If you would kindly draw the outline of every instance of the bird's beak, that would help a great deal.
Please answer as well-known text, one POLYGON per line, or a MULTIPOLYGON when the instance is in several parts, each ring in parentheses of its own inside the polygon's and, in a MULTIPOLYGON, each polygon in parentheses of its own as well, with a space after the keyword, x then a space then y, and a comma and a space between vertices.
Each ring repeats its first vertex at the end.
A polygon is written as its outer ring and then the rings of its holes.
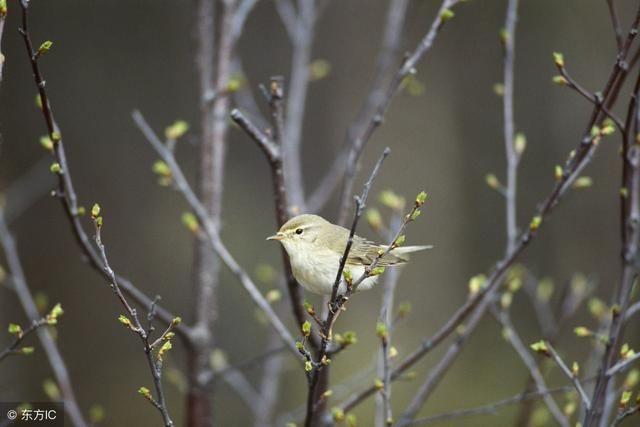
POLYGON ((266 240, 278 240, 280 241, 284 239, 285 237, 284 233, 280 232, 276 232, 278 233, 272 236, 267 237, 266 240))

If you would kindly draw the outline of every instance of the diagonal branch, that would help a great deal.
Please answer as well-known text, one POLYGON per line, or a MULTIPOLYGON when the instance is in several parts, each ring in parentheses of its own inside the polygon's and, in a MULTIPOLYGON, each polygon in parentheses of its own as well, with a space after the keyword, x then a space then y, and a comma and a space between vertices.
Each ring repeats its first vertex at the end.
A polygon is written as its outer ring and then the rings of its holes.
POLYGON ((132 116, 136 124, 147 140, 161 158, 170 168, 176 188, 185 199, 194 212, 205 233, 206 241, 227 267, 238 279, 255 303, 266 315, 272 327, 276 330, 283 341, 294 354, 298 355, 294 339, 250 277, 241 267, 225 246, 220 237, 217 229, 208 216, 204 207, 191 188, 174 156, 173 152, 166 146, 162 142, 148 125, 139 111, 133 111, 132 116))
MULTIPOLYGON (((37 333, 62 394, 64 402, 64 408, 72 423, 76 427, 87 427, 88 423, 84 419, 73 390, 70 377, 65 362, 51 333, 45 328, 38 328, 37 333)), ((6 224, 4 214, 4 209, 0 207, 0 243, 5 255, 19 301, 28 317, 34 323, 41 317, 28 286, 15 241, 6 224)))

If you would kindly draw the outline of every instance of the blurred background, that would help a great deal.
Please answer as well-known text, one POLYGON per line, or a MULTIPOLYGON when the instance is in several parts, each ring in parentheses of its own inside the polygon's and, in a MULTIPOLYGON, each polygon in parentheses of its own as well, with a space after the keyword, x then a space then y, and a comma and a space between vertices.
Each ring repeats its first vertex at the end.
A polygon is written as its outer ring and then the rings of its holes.
MULTIPOLYGON (((131 110, 140 109, 158 133, 176 119, 184 119, 197 129, 198 99, 193 57, 193 3, 162 0, 34 2, 31 8, 31 27, 35 45, 50 39, 55 44, 42 63, 55 114, 62 130, 81 205, 102 204, 105 220, 103 236, 113 266, 148 294, 161 294, 164 306, 190 319, 192 239, 179 220, 187 208, 179 194, 159 186, 150 168, 157 157, 131 121, 131 110)), ((396 329, 393 342, 402 357, 437 329, 467 297, 469 277, 488 272, 505 251, 504 199, 484 183, 487 172, 504 181, 505 160, 502 133, 502 102, 492 87, 502 79, 502 52, 498 34, 504 23, 506 1, 462 3, 418 68, 419 91, 399 93, 364 154, 357 190, 385 146, 393 149, 374 186, 370 205, 376 205, 381 190, 391 189, 410 200, 423 189, 430 195, 421 218, 408 229, 408 244, 434 244, 435 250, 414 256, 415 261, 402 269, 396 301, 412 301, 413 311, 396 329)), ((55 184, 38 139, 47 131, 34 101, 35 88, 19 34, 17 4, 11 1, 2 47, 6 60, 0 95, 0 190, 4 191, 26 174, 32 173, 42 192, 32 207, 11 222, 31 289, 53 303, 62 302, 65 312, 56 333, 83 411, 99 404, 105 413, 104 426, 158 426, 160 417, 135 391, 152 383, 137 337, 123 330, 116 317, 123 311, 104 281, 84 264, 58 201, 48 195, 55 184)), ((571 90, 553 85, 553 51, 563 51, 569 72, 590 91, 601 90, 615 60, 615 42, 605 0, 522 0, 516 38, 515 129, 526 134, 528 143, 519 171, 518 223, 525 226, 554 183, 553 166, 562 164, 585 130, 591 107, 571 90)), ((307 191, 312 190, 331 164, 370 87, 388 2, 362 0, 331 1, 319 20, 311 59, 327 61, 332 66, 327 77, 310 84, 303 134, 304 179, 307 191)), ((555 285, 554 300, 579 272, 597 287, 594 294, 608 301, 620 274, 619 192, 619 137, 607 138, 585 174, 593 178, 593 187, 570 193, 520 260, 536 278, 550 278, 555 285)), ((221 235, 232 252, 249 273, 266 263, 281 271, 280 247, 263 239, 276 229, 269 171, 263 155, 241 130, 231 128, 221 235)), ((421 414, 430 415, 485 403, 522 392, 529 374, 509 343, 502 339, 500 324, 488 315, 421 414)), ((248 86, 262 100, 257 86, 275 75, 289 76, 291 44, 271 1, 259 1, 247 22, 239 46, 248 86)), ((269 335, 247 295, 233 276, 223 271, 217 338, 230 363, 243 361, 262 351, 269 335)), ((331 371, 333 384, 349 381, 354 390, 372 383, 373 374, 352 378, 372 362, 379 345, 375 332, 381 294, 380 288, 354 297, 336 329, 356 331, 360 342, 335 359, 331 371)), ((53 375, 36 339, 36 355, 12 358, 0 364, 0 400, 47 400, 42 384, 53 375)), ((402 52, 412 50, 427 31, 440 2, 432 0, 412 0, 402 40, 402 52)), ((306 380, 298 364, 286 353, 283 384, 276 414, 299 410, 305 399, 306 380)), ((178 344, 167 362, 165 388, 171 414, 180 426, 184 415, 183 352, 178 344)), ((221 381, 216 387, 214 412, 220 426, 251 425, 250 413, 236 394, 221 381)), ((564 325, 558 346, 566 360, 584 362, 590 343, 573 335, 575 325, 596 326, 586 307, 564 325)), ((519 292, 513 303, 513 321, 526 344, 541 337, 529 298, 519 292)), ((0 326, 27 320, 12 290, 0 286, 0 326)), ((448 426, 513 425, 517 405, 490 416, 457 419, 448 426)), ((392 389, 395 412, 404 408, 415 392, 416 381, 399 381, 392 389)), ((192 175, 198 149, 188 136, 178 147, 179 160, 192 175)), ((414 368, 419 382, 442 354, 445 344, 414 368)), ((616 0, 626 30, 636 6, 635 0, 616 0)), ((355 411, 362 425, 370 425, 374 408, 372 399, 355 411)), ((548 379, 550 386, 568 383, 554 368, 548 379)), ((255 384, 261 377, 260 365, 244 370, 255 384)), ((632 345, 639 346, 637 325, 626 331, 632 345)), ((321 213, 335 221, 336 199, 321 213)), ((363 221, 358 234, 379 238, 363 221)), ((9 334, 0 332, 0 348, 10 344, 9 334)), ((336 402, 348 387, 335 387, 336 402)), ((261 282, 264 293, 276 285, 261 282)), ((286 323, 295 329, 288 309, 286 323)), ((626 96, 615 111, 626 108, 626 96)))

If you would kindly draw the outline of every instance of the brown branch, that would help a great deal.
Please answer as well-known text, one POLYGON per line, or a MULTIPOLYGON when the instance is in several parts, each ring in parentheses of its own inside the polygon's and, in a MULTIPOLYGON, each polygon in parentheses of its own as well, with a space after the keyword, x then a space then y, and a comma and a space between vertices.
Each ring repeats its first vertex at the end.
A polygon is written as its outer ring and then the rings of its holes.
MULTIPOLYGON (((271 112, 273 128, 273 137, 267 134, 256 126, 237 109, 231 110, 231 117, 259 147, 263 152, 270 166, 277 222, 279 228, 290 218, 287 188, 283 158, 285 151, 282 140, 284 129, 283 103, 284 91, 281 78, 273 77, 269 86, 269 103, 271 112)), ((301 288, 293 275, 289 259, 283 247, 281 251, 290 301, 296 325, 301 325, 306 319, 303 308, 301 288)), ((311 341, 314 348, 318 348, 320 343, 316 340, 311 341)))
MULTIPOLYGON (((625 314, 630 305, 631 293, 637 274, 636 266, 638 250, 638 241, 640 237, 640 228, 638 224, 640 220, 640 146, 637 142, 637 136, 640 131, 640 109, 638 105, 640 94, 640 71, 638 75, 628 109, 623 145, 623 188, 627 191, 622 193, 621 207, 622 225, 622 275, 614 301, 618 308, 613 314, 608 334, 602 361, 592 399, 592 408, 586 413, 584 421, 585 427, 589 427, 599 419, 602 406, 605 401, 606 392, 610 378, 605 372, 614 364, 624 336, 625 324, 624 320, 625 314)), ((640 22, 640 7, 627 39, 628 46, 637 33, 640 22)))
POLYGON ((191 188, 174 156, 174 153, 163 144, 146 122, 140 112, 134 110, 132 117, 146 139, 160 157, 170 168, 175 187, 180 194, 184 197, 187 203, 193 210, 196 217, 203 228, 205 240, 230 271, 235 275, 254 302, 265 314, 271 325, 286 345, 294 354, 298 355, 294 339, 250 277, 235 260, 222 241, 216 228, 210 219, 204 207, 191 188))
MULTIPOLYGON (((137 314, 137 310, 132 307, 121 290, 116 275, 110 265, 106 253, 105 247, 101 239, 102 221, 98 211, 92 213, 95 226, 95 241, 101 256, 105 271, 110 279, 109 285, 133 321, 121 317, 120 321, 132 331, 135 332, 142 342, 146 359, 153 378, 154 386, 157 396, 157 400, 148 395, 144 395, 160 413, 163 419, 165 427, 173 427, 173 422, 169 414, 164 395, 161 378, 162 370, 162 358, 159 353, 156 360, 154 360, 153 350, 155 345, 159 344, 175 326, 181 322, 179 318, 172 319, 167 329, 157 341, 153 345, 150 340, 150 335, 153 330, 152 325, 147 329, 142 325, 137 314)), ((150 308, 149 323, 153 320, 154 312, 156 304, 154 300, 150 308)))
POLYGON ((321 370, 327 363, 328 347, 330 342, 334 323, 348 298, 357 288, 357 283, 361 283, 367 275, 368 266, 358 282, 348 285, 344 295, 338 295, 339 286, 343 278, 343 273, 352 245, 358 223, 366 203, 371 186, 378 173, 383 162, 390 152, 388 146, 377 161, 366 183, 360 196, 355 198, 356 207, 346 246, 340 261, 333 287, 327 315, 321 329, 321 344, 316 362, 312 366, 310 374, 305 422, 305 427, 311 427, 317 420, 317 406, 319 402, 318 389, 320 384, 321 370))
MULTIPOLYGON (((85 420, 75 397, 68 370, 56 342, 47 328, 37 328, 37 334, 61 391, 62 397, 65 403, 64 408, 72 424, 77 427, 86 427, 89 425, 85 420)), ((0 207, 0 242, 8 264, 8 268, 13 280, 15 290, 21 305, 33 325, 41 317, 27 283, 25 274, 18 254, 18 250, 14 239, 9 230, 4 218, 4 209, 0 207)))
MULTIPOLYGON (((19 31, 23 39, 42 106, 41 110, 46 124, 49 136, 53 143, 52 155, 54 162, 60 166, 61 173, 57 173, 58 185, 56 195, 60 200, 73 232, 74 238, 82 251, 91 267, 108 279, 103 267, 100 257, 91 244, 90 239, 83 227, 69 165, 67 161, 61 133, 55 121, 50 102, 46 89, 46 85, 40 68, 39 61, 40 56, 34 50, 28 25, 28 13, 29 1, 21 0, 22 22, 19 31)), ((153 300, 147 296, 124 277, 118 276, 118 280, 123 291, 139 305, 149 307, 153 300)), ((167 323, 171 321, 175 316, 162 307, 157 307, 158 317, 167 323)), ((187 343, 190 339, 188 328, 180 324, 175 330, 187 343)))
POLYGON ((616 6, 614 0, 607 0, 607 5, 611 19, 615 37, 617 49, 620 51, 623 46, 623 38, 622 31, 618 14, 616 6))

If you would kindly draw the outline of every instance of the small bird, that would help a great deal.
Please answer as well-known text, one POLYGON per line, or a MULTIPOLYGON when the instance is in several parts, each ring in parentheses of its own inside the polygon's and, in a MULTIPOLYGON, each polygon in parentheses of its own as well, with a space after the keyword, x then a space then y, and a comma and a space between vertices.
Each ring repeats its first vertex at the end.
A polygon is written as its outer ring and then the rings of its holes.
MULTIPOLYGON (((286 222, 275 235, 268 237, 267 240, 277 240, 282 243, 290 259, 293 273, 297 281, 308 291, 322 295, 330 295, 338 272, 340 261, 348 241, 350 231, 343 227, 331 223, 318 215, 304 214, 295 217, 286 222)), ((358 236, 354 236, 352 246, 347 258, 345 269, 351 273, 354 281, 358 280, 365 271, 365 267, 369 265, 378 257, 381 250, 385 251, 389 246, 380 245, 358 236)), ((384 267, 399 265, 407 262, 406 254, 431 248, 431 246, 408 246, 394 248, 383 256, 378 262, 377 266, 384 267)), ((378 276, 371 276, 362 281, 358 286, 357 290, 369 290, 377 282, 378 276)), ((346 293, 346 283, 343 277, 339 286, 338 294, 346 293)))

